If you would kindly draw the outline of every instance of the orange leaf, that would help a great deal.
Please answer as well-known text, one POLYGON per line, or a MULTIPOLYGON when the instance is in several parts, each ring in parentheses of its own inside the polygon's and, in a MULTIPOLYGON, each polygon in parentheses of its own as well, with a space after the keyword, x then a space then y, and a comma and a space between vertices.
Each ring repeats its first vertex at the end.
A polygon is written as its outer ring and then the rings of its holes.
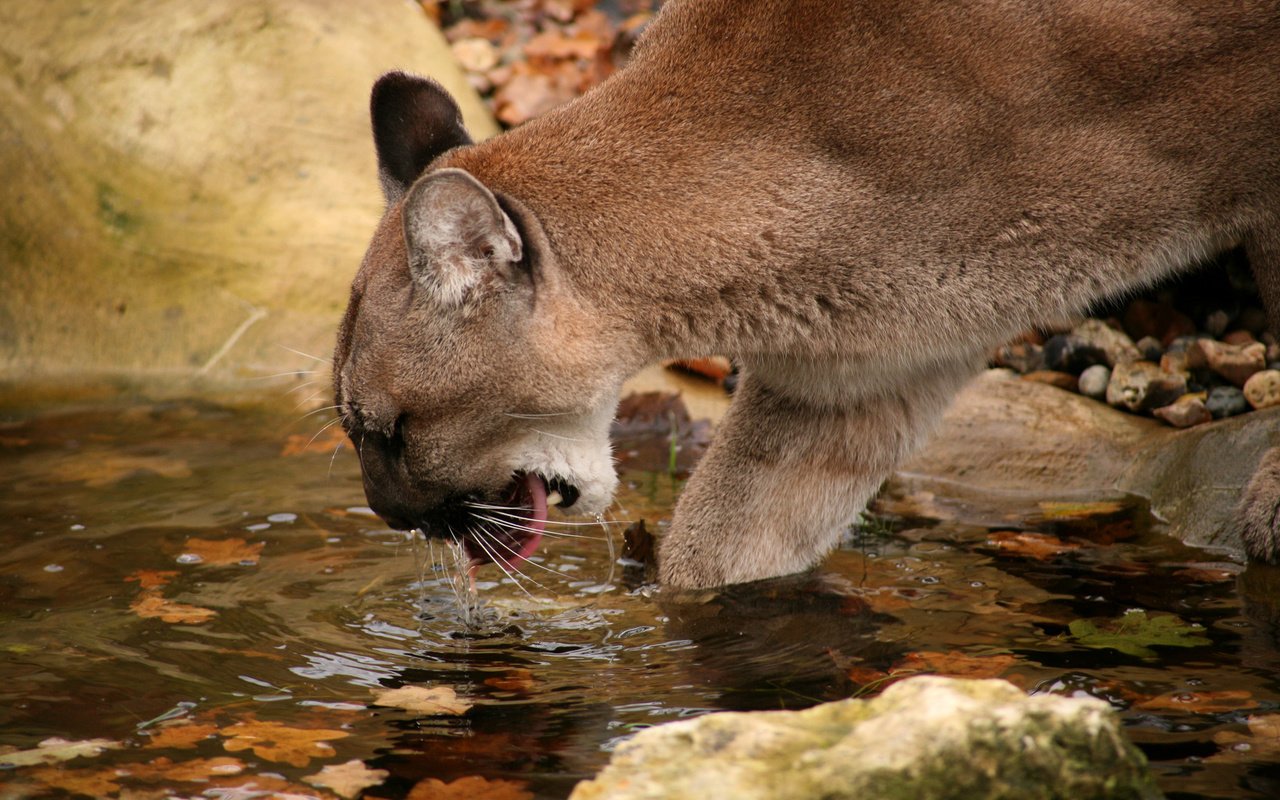
POLYGON ((332 790, 343 798, 356 798, 364 789, 381 784, 390 774, 387 770, 369 769, 360 759, 354 759, 343 764, 324 766, 319 773, 302 778, 309 784, 332 790))
POLYGON ((296 434, 288 436, 280 454, 282 456, 293 456, 301 454, 312 453, 329 455, 335 450, 346 445, 346 431, 339 425, 332 425, 316 435, 310 434, 296 434))
POLYGON ((306 766, 312 758, 329 758, 335 756, 335 750, 326 740, 345 738, 350 734, 337 730, 292 728, 279 723, 251 721, 237 723, 219 732, 225 738, 224 748, 232 753, 250 748, 259 757, 272 761, 287 763, 297 767, 306 766))
POLYGON ((471 708, 472 702, 459 698, 453 688, 446 686, 427 687, 408 685, 400 688, 378 692, 373 701, 373 705, 395 707, 422 714, 433 715, 461 715, 471 708))
POLYGON ((1059 555, 1080 549, 1080 544, 1067 542, 1048 534, 1011 531, 994 531, 988 536, 987 543, 1002 551, 1009 552, 1043 561, 1049 560, 1059 555))
POLYGON ((908 672, 923 672, 959 678, 998 678, 1019 660, 1014 656, 1008 655, 975 656, 956 651, 944 653, 938 652, 921 651, 908 654, 890 670, 891 673, 908 672))
POLYGON ((528 692, 534 687, 535 683, 531 670, 520 668, 512 668, 505 675, 492 677, 484 680, 484 684, 503 691, 520 692, 528 692))
POLYGON ((137 581, 142 589, 151 589, 165 586, 180 573, 176 571, 168 570, 138 570, 125 578, 127 582, 137 581))
POLYGON ((213 777, 235 775, 243 771, 246 765, 238 759, 231 757, 200 758, 176 763, 166 757, 160 757, 144 764, 124 764, 116 768, 116 772, 119 777, 151 782, 160 781, 193 782, 203 782, 213 777))
POLYGON ((117 774, 115 768, 110 767, 93 769, 64 769, 56 767, 42 767, 24 771, 23 776, 34 780, 46 786, 56 788, 74 795, 84 795, 90 797, 106 797, 114 795, 121 790, 116 782, 117 774))
POLYGON ((165 622, 176 624, 201 624, 210 620, 217 615, 217 611, 168 600, 161 596, 158 589, 146 589, 131 603, 130 608, 142 618, 158 618, 165 622))
POLYGON ((265 541, 249 544, 243 539, 234 537, 216 540, 209 540, 192 537, 188 539, 184 546, 185 552, 194 554, 200 557, 203 566, 257 565, 262 550, 265 546, 265 541))
POLYGON ((217 726, 210 724, 194 724, 187 722, 160 727, 154 731, 146 748, 192 749, 196 747, 198 743, 214 735, 218 731, 217 726))
POLYGON ((490 780, 477 776, 470 776, 457 779, 447 784, 437 779, 429 778, 417 783, 407 795, 406 800, 532 800, 533 794, 525 790, 523 782, 503 780, 490 780))

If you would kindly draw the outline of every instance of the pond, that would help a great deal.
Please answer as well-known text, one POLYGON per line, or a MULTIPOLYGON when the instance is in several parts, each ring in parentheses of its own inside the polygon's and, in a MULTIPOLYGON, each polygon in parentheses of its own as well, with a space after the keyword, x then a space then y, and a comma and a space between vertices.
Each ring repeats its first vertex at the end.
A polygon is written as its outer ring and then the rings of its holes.
POLYGON ((623 528, 639 520, 660 533, 705 435, 631 432, 617 445, 624 487, 610 516, 611 544, 596 526, 558 525, 518 582, 489 565, 478 572, 479 610, 460 605, 446 551, 385 528, 365 507, 355 457, 320 415, 191 401, 9 412, 0 433, 0 764, 0 797, 336 797, 425 798, 560 798, 603 765, 615 744, 645 726, 724 709, 802 708, 821 701, 874 693, 896 677, 923 672, 1008 679, 1028 691, 1099 697, 1118 709, 1170 797, 1280 797, 1280 570, 1234 564, 1164 537, 1139 501, 1108 497, 1067 505, 1018 500, 997 518, 972 514, 944 497, 889 497, 820 568, 807 576, 679 597, 655 589, 633 562, 619 562, 623 528))

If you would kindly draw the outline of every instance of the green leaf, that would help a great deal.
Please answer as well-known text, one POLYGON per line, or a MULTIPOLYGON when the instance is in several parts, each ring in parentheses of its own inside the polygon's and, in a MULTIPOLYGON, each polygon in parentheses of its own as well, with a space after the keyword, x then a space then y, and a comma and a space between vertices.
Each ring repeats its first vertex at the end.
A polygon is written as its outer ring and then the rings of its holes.
POLYGON ((1200 634, 1204 629, 1202 625, 1185 623, 1174 615, 1163 615, 1149 618, 1144 610, 1129 610, 1121 618, 1103 623, 1102 627, 1089 620, 1076 620, 1069 624, 1070 635, 1079 644, 1086 647, 1111 649, 1143 659, 1153 659, 1158 656, 1151 646, 1193 647, 1211 644, 1210 640, 1200 634))

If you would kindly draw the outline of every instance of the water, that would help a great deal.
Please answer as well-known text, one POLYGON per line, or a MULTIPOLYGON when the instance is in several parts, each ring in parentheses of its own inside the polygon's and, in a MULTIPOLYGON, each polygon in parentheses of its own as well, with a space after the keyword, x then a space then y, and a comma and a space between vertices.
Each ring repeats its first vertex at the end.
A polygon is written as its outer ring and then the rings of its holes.
MULTIPOLYGON (((357 760, 374 773, 368 795, 396 799, 446 784, 475 796, 559 798, 602 765, 617 742, 644 726, 722 709, 802 708, 817 702, 872 693, 896 676, 925 671, 1009 679, 1030 691, 1101 697, 1118 709, 1170 797, 1275 797, 1280 791, 1280 702, 1280 570, 1236 565, 1164 538, 1139 504, 1115 497, 1063 508, 1023 498, 994 518, 939 497, 888 498, 841 550, 811 575, 715 593, 674 596, 645 584, 636 567, 610 566, 609 547, 601 538, 548 538, 522 589, 490 565, 479 573, 479 608, 460 608, 449 565, 431 566, 426 544, 385 528, 366 510, 354 457, 329 430, 307 444, 324 420, 264 410, 184 402, 11 415, 0 436, 0 750, 30 751, 46 739, 102 740, 100 750, 73 757, 46 744, 49 763, 0 770, 0 797, 52 796, 195 797, 337 796, 324 769, 357 760), (407 685, 460 704, 417 712, 376 704, 382 692, 407 685), (1174 614, 1172 646, 1143 639, 1135 608, 1152 620, 1174 614), (1119 650, 1096 646, 1119 628, 1119 650)), ((661 530, 701 441, 653 436, 619 444, 624 489, 611 519, 661 530)))

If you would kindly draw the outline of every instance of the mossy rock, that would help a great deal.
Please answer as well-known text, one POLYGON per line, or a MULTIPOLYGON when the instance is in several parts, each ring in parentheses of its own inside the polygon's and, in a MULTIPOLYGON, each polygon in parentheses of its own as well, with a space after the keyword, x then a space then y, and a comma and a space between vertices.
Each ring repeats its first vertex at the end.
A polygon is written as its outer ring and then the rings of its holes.
POLYGON ((296 3, 280 0, 195 4, 173 0, 50 0, 0 7, 0 175, 0 377, 10 383, 62 377, 83 380, 92 374, 229 379, 311 367, 313 363, 290 350, 327 356, 354 271, 382 207, 368 122, 368 94, 375 77, 392 68, 436 76, 459 99, 468 126, 478 139, 497 129, 454 62, 445 40, 416 5, 395 0, 296 3))

